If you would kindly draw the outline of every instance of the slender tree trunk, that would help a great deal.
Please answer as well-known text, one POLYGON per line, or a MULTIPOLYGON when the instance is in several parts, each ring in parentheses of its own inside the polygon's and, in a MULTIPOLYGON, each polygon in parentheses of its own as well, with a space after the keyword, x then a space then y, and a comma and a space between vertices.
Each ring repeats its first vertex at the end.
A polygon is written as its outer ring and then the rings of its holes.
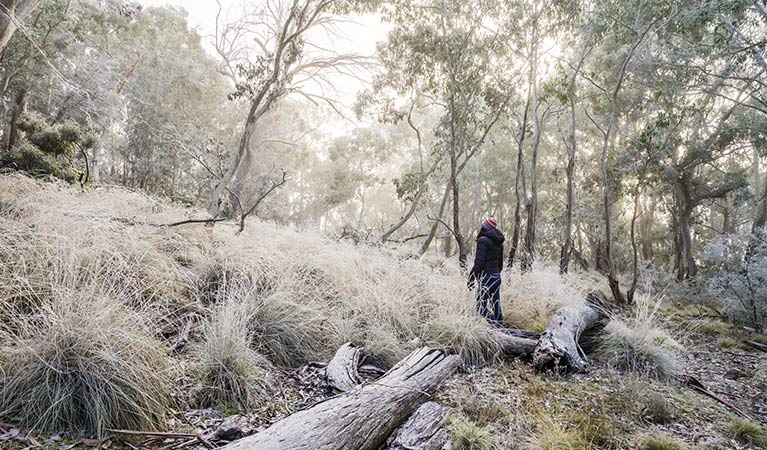
POLYGON ((436 234, 438 228, 440 224, 439 220, 441 220, 444 214, 451 190, 452 182, 449 182, 446 186, 441 201, 437 217, 432 222, 431 227, 427 236, 415 254, 415 256, 419 258, 423 256, 430 246, 436 234))
POLYGON ((451 135, 450 150, 450 166, 453 206, 452 204, 453 222, 453 233, 458 246, 459 256, 459 265, 465 269, 468 252, 461 232, 460 221, 460 195, 459 191, 457 162, 458 154, 458 146, 456 128, 455 88, 455 71, 451 68, 450 77, 450 131, 451 135))
POLYGON ((537 73, 538 59, 538 33, 537 18, 539 14, 536 8, 533 24, 531 50, 530 84, 532 89, 532 108, 534 127, 534 139, 531 160, 531 170, 530 174, 531 186, 530 196, 527 200, 526 207, 527 218, 522 257, 520 266, 523 273, 532 269, 536 249, 535 248, 537 205, 537 163, 541 132, 541 123, 538 111, 537 73))
POLYGON ((616 117, 615 106, 613 106, 607 129, 605 133, 601 156, 603 214, 604 228, 605 233, 604 238, 604 252, 606 260, 608 281, 611 291, 616 302, 621 303, 625 303, 615 271, 615 266, 612 254, 612 236, 610 206, 611 202, 610 195, 610 189, 607 168, 607 157, 613 130, 615 125, 616 117))
POLYGON ((652 230, 655 212, 655 200, 653 195, 650 195, 647 206, 642 206, 642 213, 639 219, 639 231, 641 246, 642 258, 646 261, 653 261, 654 257, 652 237, 652 230))
POLYGON ((571 92, 570 104, 571 122, 571 128, 569 137, 568 156, 568 161, 566 170, 567 182, 567 188, 566 207, 564 221, 564 243, 561 249, 559 270, 560 274, 567 274, 571 251, 573 246, 572 241, 572 221, 574 196, 573 187, 573 179, 574 163, 576 151, 576 145, 575 130, 576 126, 575 111, 575 99, 571 92))
POLYGON ((22 115, 26 112, 27 104, 27 94, 28 92, 26 88, 22 88, 17 94, 13 107, 13 111, 11 117, 10 128, 6 149, 10 150, 18 144, 20 139, 20 131, 18 128, 18 123, 22 115))
POLYGON ((528 117, 528 113, 532 99, 532 86, 529 86, 528 93, 523 116, 518 147, 515 180, 515 196, 514 225, 510 246, 508 261, 508 266, 512 268, 518 246, 521 229, 521 221, 520 208, 523 197, 526 199, 524 169, 524 146, 528 117))
POLYGON ((635 192, 633 211, 630 226, 630 238, 632 249, 632 282, 627 294, 627 300, 629 304, 634 304, 634 296, 638 283, 639 276, 638 257, 638 249, 636 235, 636 223, 639 212, 640 198, 640 190, 638 186, 635 192))
POLYGON ((752 225, 752 233, 755 233, 759 230, 764 228, 767 224, 767 176, 764 183, 760 194, 757 199, 757 202, 755 210, 754 219, 752 225))

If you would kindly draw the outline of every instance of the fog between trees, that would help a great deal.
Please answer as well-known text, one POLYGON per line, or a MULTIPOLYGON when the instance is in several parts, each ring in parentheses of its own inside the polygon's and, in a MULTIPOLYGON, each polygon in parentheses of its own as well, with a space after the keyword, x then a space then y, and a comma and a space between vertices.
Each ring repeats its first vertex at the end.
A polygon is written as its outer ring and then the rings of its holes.
POLYGON ((763 165, 767 146, 767 63, 764 56, 767 11, 760 1, 449 1, 392 1, 310 0, 251 2, 221 7, 212 35, 201 36, 188 25, 185 12, 175 7, 147 7, 124 1, 51 0, 3 1, 0 11, 2 166, 39 175, 50 174, 82 185, 119 184, 205 208, 211 216, 244 219, 249 215, 295 228, 318 228, 330 234, 370 242, 407 242, 415 256, 437 251, 464 262, 471 254, 473 237, 483 216, 494 215, 508 236, 508 259, 525 272, 536 258, 557 262, 563 272, 573 267, 597 269, 608 276, 615 299, 631 299, 644 270, 681 280, 714 280, 719 293, 739 297, 746 288, 721 275, 750 267, 763 244, 763 230, 767 216, 767 173, 763 165), (346 40, 344 22, 374 17, 389 31, 372 55, 336 50, 332 42, 346 40), (356 99, 343 98, 338 89, 359 84, 356 99))

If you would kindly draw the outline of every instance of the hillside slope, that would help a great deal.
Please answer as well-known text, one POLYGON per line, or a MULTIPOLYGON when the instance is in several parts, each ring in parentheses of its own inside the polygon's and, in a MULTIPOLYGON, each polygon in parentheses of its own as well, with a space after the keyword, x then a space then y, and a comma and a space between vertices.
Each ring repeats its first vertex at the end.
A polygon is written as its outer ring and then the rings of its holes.
MULTIPOLYGON (((525 362, 502 363, 490 327, 475 313, 473 297, 456 262, 439 257, 411 260, 407 248, 356 245, 307 231, 252 220, 240 235, 235 224, 164 226, 201 213, 121 188, 97 187, 83 191, 60 183, 39 181, 18 175, 1 175, 0 184, 0 404, 3 433, 17 427, 44 442, 51 434, 76 442, 82 435, 106 438, 111 428, 214 431, 226 415, 246 433, 330 395, 314 362, 328 360, 341 343, 351 341, 365 346, 370 362, 386 369, 416 347, 430 345, 461 355, 466 369, 439 392, 436 400, 455 409, 451 427, 455 448, 684 448, 695 444, 704 448, 760 448, 760 428, 740 433, 728 409, 658 375, 655 369, 693 372, 760 422, 767 422, 767 362, 764 355, 717 347, 716 339, 700 332, 707 321, 654 311, 648 298, 632 317, 613 320, 591 374, 565 377, 535 374, 525 362), (675 436, 679 444, 652 447, 652 436, 675 436), (491 447, 460 447, 467 436, 491 447), (723 374, 734 367, 744 371, 732 381, 723 374), (663 329, 673 330, 674 340, 663 329)), ((531 274, 504 273, 503 300, 507 326, 541 330, 554 308, 582 301, 585 292, 600 283, 589 273, 560 278, 555 269, 539 264, 531 274)), ((9 431, 0 440, 19 448, 26 446, 9 431)), ((713 336, 736 333, 728 324, 716 325, 713 336)), ((136 444, 159 449, 169 444, 160 439, 136 444)), ((43 445, 56 448, 58 440, 43 445)))

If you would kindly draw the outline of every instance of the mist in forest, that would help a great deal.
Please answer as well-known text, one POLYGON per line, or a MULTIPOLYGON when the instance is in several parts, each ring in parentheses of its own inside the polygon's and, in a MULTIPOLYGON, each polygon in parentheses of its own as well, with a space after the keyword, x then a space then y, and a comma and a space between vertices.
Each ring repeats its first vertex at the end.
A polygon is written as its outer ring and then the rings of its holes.
MULTIPOLYGON (((708 372, 679 357, 693 347, 766 349, 767 298, 767 10, 764 0, 390 0, 0 0, 0 320, 0 439, 2 447, 6 419, 31 432, 81 427, 103 442, 110 429, 169 429, 166 413, 174 401, 203 408, 265 409, 244 435, 302 409, 328 398, 305 379, 277 395, 288 368, 316 375, 336 388, 396 375, 400 365, 441 352, 422 390, 431 395, 458 368, 492 366, 510 355, 532 358, 534 370, 588 371, 592 351, 599 369, 628 373, 667 387, 670 379, 688 386, 708 372), (488 247, 499 252, 495 302, 507 315, 484 321, 476 284, 488 247), (71 334, 93 349, 129 349, 130 358, 76 364, 63 357, 71 334), (334 356, 352 358, 353 372, 364 368, 363 345, 370 370, 342 382, 332 378, 334 356), (53 377, 46 367, 89 367, 92 363, 101 380, 53 377), (89 315, 126 333, 117 335, 79 327, 76 318, 89 315), (603 344, 583 343, 582 332, 598 327, 603 344), (558 335, 549 319, 559 310, 566 318, 558 335), (132 374, 118 387, 101 383, 121 373, 132 374), (56 363, 36 364, 40 354, 59 355, 56 363), (76 384, 90 393, 58 396, 76 384), (40 383, 56 387, 56 395, 36 390, 40 383)), ((463 412, 449 431, 453 448, 688 448, 639 446, 654 429, 601 445, 585 435, 594 423, 537 414, 511 421, 512 412, 478 419, 469 412, 514 409, 502 400, 470 406, 454 385, 438 395, 441 404, 463 412), (546 446, 544 437, 556 434, 570 445, 546 446)), ((746 421, 719 427, 711 441, 662 429, 687 443, 766 445, 765 397, 746 404, 743 388, 726 408, 746 421)), ((409 448, 403 426, 396 445, 392 429, 363 445, 352 438, 336 448, 409 448)), ((197 427, 188 438, 204 448, 236 440, 200 433, 209 417, 186 415, 197 427)), ((536 405, 556 390, 540 387, 517 394, 536 405)), ((655 387, 632 381, 620 395, 644 397, 655 387)), ((755 376, 748 387, 763 393, 767 380, 755 376)), ((609 410, 607 422, 631 411, 609 410)), ((756 374, 764 360, 750 360, 756 374)))

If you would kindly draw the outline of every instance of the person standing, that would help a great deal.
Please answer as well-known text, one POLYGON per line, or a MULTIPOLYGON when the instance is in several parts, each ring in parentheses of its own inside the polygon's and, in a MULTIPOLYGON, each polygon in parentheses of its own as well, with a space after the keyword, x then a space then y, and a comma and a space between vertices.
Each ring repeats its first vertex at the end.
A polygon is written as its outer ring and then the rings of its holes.
POLYGON ((474 263, 469 274, 468 286, 472 290, 478 281, 477 300, 477 306, 479 313, 493 325, 498 327, 502 326, 503 316, 500 301, 501 272, 503 268, 503 259, 504 255, 503 244, 505 238, 502 232, 498 229, 496 219, 489 217, 482 222, 476 241, 477 244, 474 263))

